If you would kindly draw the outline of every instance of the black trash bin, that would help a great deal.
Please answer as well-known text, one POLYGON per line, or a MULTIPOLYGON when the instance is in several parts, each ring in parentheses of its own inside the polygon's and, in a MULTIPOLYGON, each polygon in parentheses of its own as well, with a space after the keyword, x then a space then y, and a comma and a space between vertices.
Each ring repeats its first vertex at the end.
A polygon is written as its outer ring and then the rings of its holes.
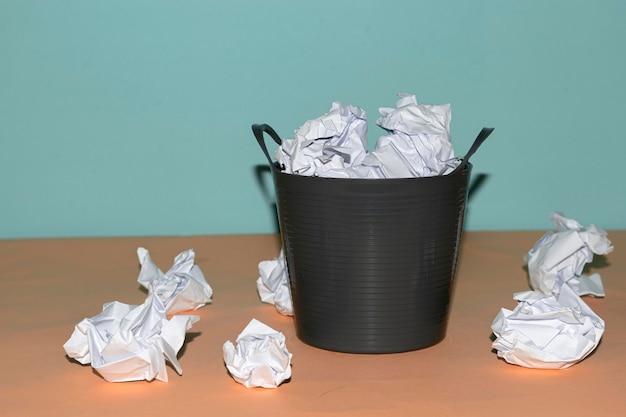
POLYGON ((253 132, 271 166, 275 187, 281 236, 287 265, 294 310, 294 319, 298 338, 310 345, 334 351, 357 353, 387 353, 409 351, 427 347, 440 342, 445 336, 467 197, 468 184, 472 166, 468 162, 464 168, 449 175, 416 178, 380 179, 354 179, 311 177, 285 173, 269 155, 263 136, 266 132, 280 145, 281 139, 269 125, 252 125, 253 132))

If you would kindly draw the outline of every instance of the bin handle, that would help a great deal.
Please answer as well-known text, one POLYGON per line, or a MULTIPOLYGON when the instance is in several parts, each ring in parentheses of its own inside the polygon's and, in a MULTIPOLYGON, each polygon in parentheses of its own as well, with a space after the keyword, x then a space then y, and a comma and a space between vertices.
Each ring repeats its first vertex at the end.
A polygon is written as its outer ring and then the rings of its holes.
POLYGON ((255 137, 257 141, 268 161, 273 170, 277 170, 284 169, 278 163, 273 161, 269 153, 265 142, 264 133, 267 133, 279 146, 282 144, 282 140, 272 127, 266 124, 253 124, 251 128, 255 137))
POLYGON ((493 132, 494 128, 483 127, 473 143, 470 148, 457 166, 449 175, 453 174, 460 170, 465 168, 468 164, 470 158, 478 149, 482 144, 490 135, 493 132))

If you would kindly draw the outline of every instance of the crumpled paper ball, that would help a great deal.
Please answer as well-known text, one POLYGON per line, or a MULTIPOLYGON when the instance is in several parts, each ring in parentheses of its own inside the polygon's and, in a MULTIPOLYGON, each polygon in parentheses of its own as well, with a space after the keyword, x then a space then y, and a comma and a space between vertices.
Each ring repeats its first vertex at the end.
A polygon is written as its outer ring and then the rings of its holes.
MULTIPOLYGON (((345 106, 338 102, 333 102, 330 111, 315 119, 309 120, 296 131, 293 139, 284 139, 276 152, 277 162, 284 167, 284 172, 307 176, 334 176, 325 172, 342 171, 360 163, 367 152, 367 123, 365 111, 352 105, 345 106)), ((338 174, 344 176, 350 174, 338 174)))
POLYGON ((260 276, 256 282, 259 295, 262 301, 269 304, 273 304, 278 312, 287 316, 293 316, 293 304, 289 285, 288 272, 283 250, 282 248, 277 259, 261 261, 258 266, 260 276))
POLYGON ((518 306, 512 311, 502 308, 492 323, 492 329, 496 338, 491 346, 497 351, 497 355, 509 363, 529 368, 560 369, 569 367, 584 359, 597 347, 605 329, 605 322, 568 286, 563 286, 559 295, 548 295, 533 291, 514 293, 514 299, 518 301, 518 306))
POLYGON ((168 320, 162 302, 154 295, 149 295, 143 304, 138 306, 125 304, 118 301, 104 304, 102 312, 94 317, 84 319, 76 325, 71 337, 64 345, 67 355, 82 364, 89 364, 108 382, 119 382, 155 379, 168 382, 166 360, 170 362, 178 374, 182 375, 182 370, 177 355, 185 340, 185 334, 200 317, 189 315, 177 315, 168 320))
POLYGON ((294 139, 284 139, 275 154, 277 162, 283 167, 283 172, 300 175, 339 178, 408 178, 449 174, 460 163, 460 159, 455 158, 450 136, 451 108, 449 104, 440 105, 418 104, 415 95, 399 94, 400 98, 397 102, 396 108, 380 108, 381 117, 377 120, 377 124, 389 133, 379 138, 374 151, 367 152, 367 121, 365 111, 355 106, 344 106, 338 102, 333 103, 329 112, 315 119, 309 120, 295 132, 294 139))
POLYGON ((150 294, 154 293, 165 306, 166 314, 170 315, 185 311, 195 310, 211 302, 213 293, 202 272, 198 266, 194 264, 195 254, 194 249, 189 249, 179 254, 175 257, 173 266, 164 274, 153 262, 147 249, 139 247, 137 253, 141 267, 137 281, 148 290, 150 294))
POLYGON ((396 108, 383 108, 379 109, 382 116, 377 120, 377 124, 391 134, 379 138, 375 150, 364 159, 363 164, 369 166, 378 166, 387 178, 421 177, 449 174, 461 161, 455 157, 450 134, 451 108, 449 104, 440 105, 418 104, 417 99, 414 95, 401 94, 396 108))
POLYGON ((593 260, 593 254, 609 254, 613 248, 606 231, 594 225, 585 228, 575 220, 567 218, 561 213, 552 213, 550 218, 556 227, 556 231, 549 231, 543 235, 530 251, 523 258, 527 262, 531 287, 536 291, 546 294, 558 294, 565 283, 575 289, 579 295, 592 294, 603 297, 604 293, 599 274, 591 278, 581 274, 585 265, 593 260))
POLYGON ((291 377, 291 364, 292 354, 286 349, 286 340, 284 335, 259 321, 253 318, 237 338, 236 346, 229 340, 223 344, 223 355, 225 364, 233 379, 247 387, 277 388, 283 382, 291 377))

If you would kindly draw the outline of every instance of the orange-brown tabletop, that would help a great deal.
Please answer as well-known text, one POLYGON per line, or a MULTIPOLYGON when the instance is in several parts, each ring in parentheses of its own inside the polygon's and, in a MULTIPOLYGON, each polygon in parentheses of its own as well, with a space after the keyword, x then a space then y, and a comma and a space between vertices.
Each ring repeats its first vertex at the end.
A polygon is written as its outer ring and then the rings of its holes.
POLYGON ((433 347, 400 354, 350 354, 327 351, 306 345, 297 339, 291 318, 280 315, 273 306, 260 302, 255 284, 258 262, 278 256, 279 237, 272 235, 14 240, 0 241, 0 320, 3 338, 0 347, 0 415, 5 416, 186 416, 222 415, 237 416, 264 415, 276 417, 352 415, 429 416, 626 416, 626 258, 619 255, 626 244, 626 231, 608 232, 616 250, 592 264, 590 272, 601 273, 607 297, 583 299, 606 323, 606 330, 598 348, 583 361, 565 370, 536 370, 507 364, 492 351, 491 323, 501 307, 514 309, 513 293, 530 289, 522 257, 543 232, 523 232, 467 232, 464 236, 446 339, 433 347), (197 262, 214 291, 213 303, 193 312, 201 318, 188 333, 186 342, 178 356, 184 375, 179 376, 168 366, 169 381, 108 383, 87 365, 80 365, 66 357, 63 347, 79 320, 99 314, 104 303, 114 300, 139 305, 147 296, 136 281, 139 269, 136 252, 138 246, 147 248, 156 264, 166 271, 179 251, 194 247, 197 262), (291 380, 276 389, 246 388, 230 378, 222 360, 222 344, 235 338, 253 317, 286 334, 288 350, 293 353, 291 380))

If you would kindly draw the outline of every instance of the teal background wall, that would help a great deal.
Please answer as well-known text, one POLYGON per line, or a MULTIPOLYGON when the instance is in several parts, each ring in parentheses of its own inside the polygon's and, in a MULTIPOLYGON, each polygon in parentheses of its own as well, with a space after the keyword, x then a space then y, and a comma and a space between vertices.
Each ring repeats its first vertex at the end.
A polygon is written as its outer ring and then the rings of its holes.
POLYGON ((270 123, 286 138, 305 121, 326 112, 334 100, 364 108, 369 116, 371 144, 383 133, 375 124, 379 107, 395 106, 397 92, 415 93, 420 102, 452 104, 452 136, 457 154, 463 154, 482 126, 494 126, 497 130, 474 158, 475 174, 486 174, 485 182, 472 196, 466 224, 469 229, 549 229, 549 212, 559 210, 585 224, 593 223, 606 228, 626 228, 625 146, 623 121, 626 110, 626 1, 535 0, 361 1, 140 1, 58 1, 0 0, 0 238, 40 237, 265 233, 275 230, 271 201, 262 193, 255 176, 255 166, 266 163, 248 128, 254 122, 270 123))

